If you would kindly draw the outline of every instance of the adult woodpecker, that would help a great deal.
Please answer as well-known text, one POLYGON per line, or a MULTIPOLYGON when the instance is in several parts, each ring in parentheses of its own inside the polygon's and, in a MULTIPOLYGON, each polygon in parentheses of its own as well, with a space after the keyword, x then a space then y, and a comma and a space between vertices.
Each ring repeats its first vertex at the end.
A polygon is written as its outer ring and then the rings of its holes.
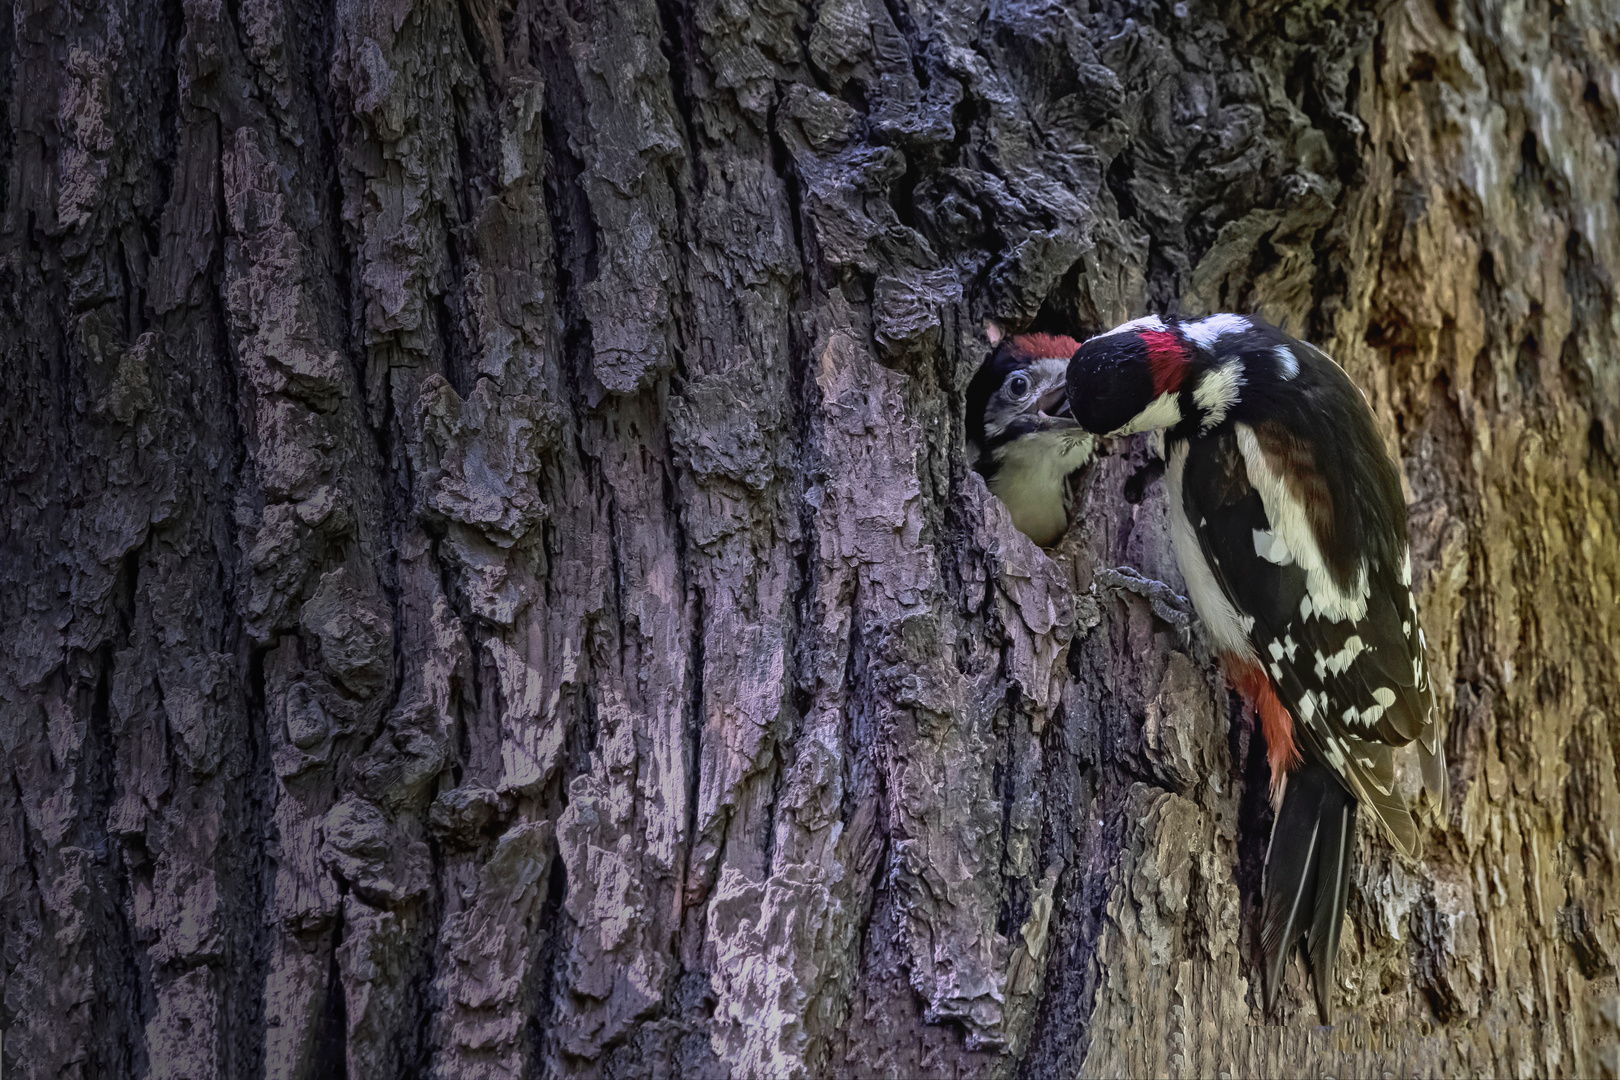
POLYGON ((1117 435, 1163 429, 1172 541, 1191 599, 1222 658, 1226 675, 1261 718, 1270 769, 1275 820, 1264 867, 1261 938, 1266 1009, 1273 1012, 1288 957, 1303 936, 1321 1022, 1332 1023, 1332 978, 1352 867, 1356 806, 1365 802, 1396 849, 1413 858, 1420 852, 1420 822, 1445 820, 1448 780, 1411 581, 1406 508, 1396 468, 1384 448, 1365 398, 1342 370, 1323 353, 1254 318, 1222 313, 1190 323, 1141 318, 1085 342, 1066 370, 1072 414, 1087 432, 1117 435))
POLYGON ((972 378, 967 389, 966 426, 975 468, 983 475, 991 491, 1008 507, 1015 526, 1041 546, 1055 544, 1068 526, 1065 483, 1067 476, 1090 460, 1093 441, 1066 413, 1066 374, 1069 360, 1080 346, 1073 338, 1043 334, 1021 334, 1002 339, 972 378))

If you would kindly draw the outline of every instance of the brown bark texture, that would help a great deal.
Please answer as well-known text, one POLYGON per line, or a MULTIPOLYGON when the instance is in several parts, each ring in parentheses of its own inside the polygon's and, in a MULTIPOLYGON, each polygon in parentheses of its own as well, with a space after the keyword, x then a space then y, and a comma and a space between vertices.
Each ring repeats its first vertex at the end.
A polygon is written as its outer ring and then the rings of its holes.
POLYGON ((1620 305, 1620 15, 1610 0, 1403 0, 1381 4, 1088 0, 11 0, 0 23, 0 1028, 6 1077, 961 1077, 1618 1074, 1620 918, 1620 305), (1144 440, 1121 441, 1074 480, 1075 527, 1050 553, 1021 537, 965 461, 962 391, 987 348, 984 320, 1085 336, 1137 314, 1257 311, 1329 350, 1366 389, 1410 495, 1415 575, 1447 732, 1453 811, 1419 863, 1397 860, 1363 815, 1332 1029, 1319 1027, 1299 968, 1274 1019, 1258 1004, 1257 896, 1269 818, 1263 748, 1187 610, 1144 440))

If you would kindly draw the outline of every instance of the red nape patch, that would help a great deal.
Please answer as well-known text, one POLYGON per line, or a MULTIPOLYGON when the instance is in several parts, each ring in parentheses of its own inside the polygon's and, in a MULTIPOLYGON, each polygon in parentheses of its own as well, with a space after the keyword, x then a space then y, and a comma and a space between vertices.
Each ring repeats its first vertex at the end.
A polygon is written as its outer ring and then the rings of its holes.
POLYGON ((1079 348, 1081 344, 1067 336, 1040 333, 1016 335, 1011 341, 1011 345, 1018 355, 1033 360, 1056 358, 1068 360, 1079 348))
POLYGON ((1265 740, 1273 790, 1284 773, 1298 766, 1302 760, 1293 738, 1291 713, 1279 700, 1268 676, 1262 667, 1252 661, 1239 659, 1229 653, 1222 653, 1223 667, 1230 682, 1251 705, 1260 717, 1265 740))
POLYGON ((1186 351, 1174 331, 1159 331, 1142 331, 1138 335, 1146 347, 1155 397, 1179 390, 1185 377, 1187 366, 1186 351))

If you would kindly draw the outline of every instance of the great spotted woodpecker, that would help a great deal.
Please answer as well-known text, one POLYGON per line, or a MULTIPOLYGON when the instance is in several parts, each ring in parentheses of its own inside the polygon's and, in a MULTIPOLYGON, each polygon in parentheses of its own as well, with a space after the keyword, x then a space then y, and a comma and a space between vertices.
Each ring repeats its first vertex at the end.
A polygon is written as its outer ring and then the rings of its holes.
POLYGON ((991 491, 1008 507, 1015 526, 1040 545, 1050 545, 1061 537, 1068 525, 1064 480, 1091 459, 1093 439, 1066 414, 1066 370, 1080 344, 1070 337, 1042 334, 1024 334, 1002 339, 968 384, 966 408, 967 439, 974 453, 973 466, 983 475, 991 491))
POLYGON ((1117 435, 1164 429, 1171 538, 1191 599, 1222 659, 1227 676, 1259 716, 1267 748, 1275 819, 1264 867, 1261 929, 1265 1006, 1272 1013, 1293 946, 1304 938, 1320 1021, 1331 1024, 1333 972, 1352 868, 1356 806, 1366 803, 1397 850, 1414 858, 1420 851, 1420 822, 1445 823, 1447 772, 1412 586, 1406 508, 1396 468, 1384 448, 1365 398, 1342 370, 1322 352, 1252 318, 1222 313, 1190 323, 1141 318, 1084 342, 1067 369, 1068 396, 1075 419, 1088 432, 1117 435))

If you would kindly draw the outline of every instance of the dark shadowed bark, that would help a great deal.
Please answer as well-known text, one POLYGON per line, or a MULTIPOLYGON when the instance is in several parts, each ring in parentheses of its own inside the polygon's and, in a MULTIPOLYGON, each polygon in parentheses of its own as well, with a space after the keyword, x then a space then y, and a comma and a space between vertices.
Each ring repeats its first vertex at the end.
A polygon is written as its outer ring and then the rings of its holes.
POLYGON ((1385 4, 908 0, 173 0, 11 0, 0 29, 0 1029, 3 1072, 21 1077, 598 1077, 1618 1074, 1620 907, 1620 306, 1620 20, 1611 4, 1443 0, 1385 4), (962 391, 986 349, 984 320, 1084 336, 1141 312, 1258 311, 1329 350, 1365 388, 1408 487, 1419 599, 1448 728, 1453 814, 1420 863, 1398 861, 1364 816, 1337 986, 1341 1023, 1321 1030, 1297 969, 1277 1019, 1258 1008, 1257 893, 1269 817, 1263 749, 1185 609, 1158 484, 1131 484, 1149 449, 1127 440, 1075 479, 1076 526, 1051 553, 1022 538, 964 461, 962 391))

